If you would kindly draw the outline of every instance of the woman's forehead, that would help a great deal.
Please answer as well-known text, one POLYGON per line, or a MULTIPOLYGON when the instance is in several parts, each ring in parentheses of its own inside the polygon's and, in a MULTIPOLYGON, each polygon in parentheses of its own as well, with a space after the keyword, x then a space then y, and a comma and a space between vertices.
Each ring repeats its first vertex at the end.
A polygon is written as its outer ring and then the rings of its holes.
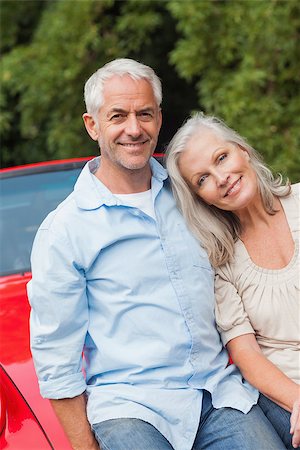
POLYGON ((195 132, 186 143, 185 150, 186 151, 198 150, 199 152, 203 150, 209 150, 214 151, 217 147, 226 146, 228 143, 224 138, 219 135, 213 130, 207 127, 202 126, 197 130, 195 132))

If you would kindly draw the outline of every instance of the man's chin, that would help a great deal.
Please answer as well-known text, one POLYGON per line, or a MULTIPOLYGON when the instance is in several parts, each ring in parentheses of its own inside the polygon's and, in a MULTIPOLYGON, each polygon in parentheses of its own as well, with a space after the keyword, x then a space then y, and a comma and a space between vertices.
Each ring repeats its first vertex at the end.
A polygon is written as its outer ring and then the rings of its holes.
POLYGON ((129 170, 141 170, 145 168, 148 164, 149 163, 149 159, 146 159, 142 161, 135 161, 137 162, 130 161, 129 163, 129 161, 124 164, 123 163, 123 167, 129 170))
POLYGON ((129 170, 140 170, 148 166, 149 162, 150 159, 152 155, 150 153, 149 155, 145 155, 133 156, 127 158, 120 162, 121 165, 129 170))

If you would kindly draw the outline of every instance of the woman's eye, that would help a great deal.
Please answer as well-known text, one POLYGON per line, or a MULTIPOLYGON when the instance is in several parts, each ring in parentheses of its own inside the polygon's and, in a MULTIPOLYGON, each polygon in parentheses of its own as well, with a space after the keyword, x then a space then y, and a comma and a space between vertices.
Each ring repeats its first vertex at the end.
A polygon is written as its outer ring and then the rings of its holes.
POLYGON ((227 158, 227 153, 226 155, 225 153, 221 155, 218 159, 219 162, 221 162, 225 159, 227 158))
POLYGON ((206 179, 207 177, 207 175, 204 175, 200 177, 197 184, 198 184, 199 187, 201 187, 206 179))

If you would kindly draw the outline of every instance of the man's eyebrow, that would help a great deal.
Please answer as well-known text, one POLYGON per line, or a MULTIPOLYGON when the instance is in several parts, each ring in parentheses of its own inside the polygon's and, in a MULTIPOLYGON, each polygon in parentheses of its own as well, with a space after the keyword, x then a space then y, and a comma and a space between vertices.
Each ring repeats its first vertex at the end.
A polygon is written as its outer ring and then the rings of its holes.
MULTIPOLYGON (((117 113, 128 114, 128 111, 122 108, 117 107, 113 107, 107 112, 107 116, 112 115, 110 114, 117 113)), ((136 115, 137 114, 145 112, 149 112, 153 113, 155 112, 155 108, 151 106, 145 106, 135 111, 136 115)))
POLYGON ((138 112, 154 112, 155 110, 155 108, 148 106, 150 107, 145 106, 147 107, 144 107, 137 111, 138 112))
POLYGON ((124 110, 125 109, 115 107, 115 108, 110 109, 107 113, 107 117, 108 116, 114 113, 126 113, 127 115, 128 111, 124 110))

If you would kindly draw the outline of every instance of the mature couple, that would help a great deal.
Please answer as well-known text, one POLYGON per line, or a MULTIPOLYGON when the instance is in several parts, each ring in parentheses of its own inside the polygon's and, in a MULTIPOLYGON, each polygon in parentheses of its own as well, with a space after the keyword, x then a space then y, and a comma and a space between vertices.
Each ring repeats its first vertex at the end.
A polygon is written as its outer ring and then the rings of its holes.
POLYGON ((219 120, 199 114, 188 120, 172 139, 167 150, 167 171, 152 157, 162 122, 161 109, 162 94, 160 80, 151 68, 130 59, 118 59, 107 64, 92 75, 85 85, 86 113, 82 116, 90 137, 99 143, 101 156, 90 161, 84 168, 71 195, 45 219, 36 236, 32 256, 33 279, 27 288, 31 305, 31 344, 42 395, 50 400, 75 450, 205 450, 264 450, 295 448, 300 445, 299 394, 299 283, 297 269, 299 265, 299 186, 284 185, 280 178, 275 179, 254 150, 238 135, 219 120), (228 349, 234 364, 228 364, 228 349))

